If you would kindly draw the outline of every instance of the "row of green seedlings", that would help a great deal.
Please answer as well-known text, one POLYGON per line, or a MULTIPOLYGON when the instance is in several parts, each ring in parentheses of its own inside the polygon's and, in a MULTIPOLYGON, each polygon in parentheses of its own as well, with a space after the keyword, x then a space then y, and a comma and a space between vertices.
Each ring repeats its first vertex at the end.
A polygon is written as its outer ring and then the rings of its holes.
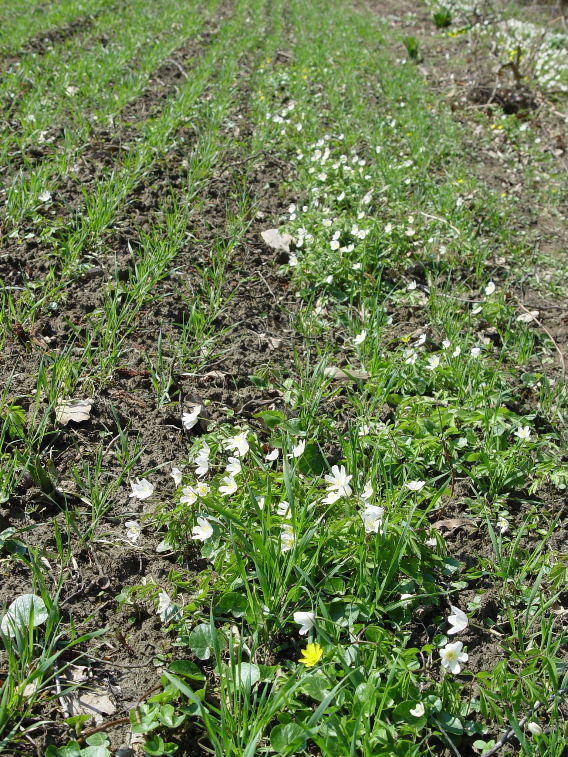
MULTIPOLYGON (((185 193, 177 199, 173 210, 165 210, 165 220, 145 235, 136 251, 136 260, 129 282, 120 281, 118 274, 109 282, 102 306, 88 317, 87 338, 78 355, 74 344, 47 360, 40 369, 33 416, 29 433, 23 433, 26 424, 16 423, 9 432, 7 421, 5 438, 8 444, 26 439, 28 443, 10 458, 12 463, 5 471, 5 497, 12 491, 23 471, 28 470, 37 450, 48 433, 55 408, 79 389, 84 393, 91 394, 114 373, 122 357, 123 343, 133 328, 140 310, 153 299, 156 284, 168 274, 177 254, 190 237, 190 225, 200 191, 211 177, 225 146, 221 130, 232 105, 233 85, 238 69, 239 51, 222 69, 215 108, 207 111, 206 131, 197 143, 194 156, 189 165, 185 193)), ((178 339, 165 348, 160 335, 154 353, 149 356, 148 365, 158 407, 169 402, 174 363, 186 370, 198 371, 214 347, 214 323, 227 304, 225 270, 232 252, 246 233, 252 213, 248 198, 244 197, 237 215, 230 220, 226 238, 213 247, 209 269, 202 271, 199 295, 187 296, 187 313, 178 339)), ((83 494, 92 505, 94 528, 112 499, 100 491, 100 476, 91 477, 87 469, 80 474, 83 494)), ((18 418, 18 407, 9 401, 12 386, 9 380, 4 396, 7 414, 13 419, 18 418)), ((53 487, 53 481, 47 481, 49 492, 53 487)))
POLYGON ((103 12, 105 8, 114 4, 116 0, 65 0, 47 7, 40 3, 29 3, 18 0, 9 0, 2 5, 0 17, 2 36, 0 43, 0 54, 7 55, 19 52, 22 47, 34 37, 50 33, 58 27, 69 24, 85 16, 103 12))
MULTIPOLYGON (((103 127, 111 125, 128 103, 141 96, 156 68, 183 42, 199 33, 207 16, 198 8, 183 16, 182 23, 172 25, 177 17, 175 8, 161 8, 159 15, 141 13, 135 5, 131 9, 132 19, 123 18, 128 33, 122 33, 116 46, 110 47, 100 46, 97 55, 80 54, 75 57, 72 66, 62 66, 55 57, 51 64, 60 72, 58 81, 54 83, 51 66, 45 70, 45 93, 36 85, 33 95, 21 110, 22 132, 16 132, 8 127, 0 138, 1 148, 7 158, 11 154, 17 159, 31 148, 46 146, 54 153, 50 158, 19 172, 7 190, 7 214, 16 229, 13 233, 18 234, 17 226, 30 218, 37 218, 41 226, 41 214, 48 216, 44 223, 49 223, 58 206, 56 191, 63 178, 78 170, 81 157, 88 151, 93 132, 93 121, 103 127), (56 143, 59 127, 65 123, 65 132, 62 144, 56 143), (133 74, 130 64, 136 54, 142 61, 133 74), (88 82, 87 89, 81 82, 88 82)), ((124 149, 133 149, 131 144, 124 149)))

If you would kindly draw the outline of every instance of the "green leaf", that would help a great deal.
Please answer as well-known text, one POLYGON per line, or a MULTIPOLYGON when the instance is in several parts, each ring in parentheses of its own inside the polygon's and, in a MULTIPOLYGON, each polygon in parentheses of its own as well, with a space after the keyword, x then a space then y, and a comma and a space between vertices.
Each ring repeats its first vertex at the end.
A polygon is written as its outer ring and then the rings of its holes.
POLYGON ((46 605, 42 598, 33 594, 23 594, 18 597, 11 603, 0 624, 0 632, 6 636, 15 637, 17 631, 22 632, 26 632, 33 620, 33 626, 35 627, 45 622, 49 615, 46 605))
POLYGON ((425 725, 427 720, 426 713, 419 716, 413 715, 411 711, 417 707, 418 702, 414 700, 409 700, 404 702, 403 702, 396 707, 393 713, 393 718, 398 721, 402 721, 411 725, 416 729, 420 729, 425 725))
POLYGON ((243 617, 246 613, 248 603, 245 596, 236 592, 228 592, 223 594, 213 608, 214 614, 225 615, 230 612, 236 618, 243 617))
POLYGON ((189 660, 177 660, 170 664, 169 669, 171 672, 184 677, 199 681, 205 681, 206 677, 199 668, 197 664, 189 660))
POLYGON ((85 739, 86 743, 90 746, 102 746, 109 747, 109 741, 107 735, 103 733, 97 733, 93 734, 85 739))
POLYGON ((318 673, 314 673, 306 676, 301 683, 299 689, 308 696, 317 701, 320 702, 326 697, 329 692, 329 682, 325 677, 318 673))
POLYGON ((438 716, 438 721, 443 728, 449 733, 456 735, 462 735, 464 731, 462 721, 457 717, 452 715, 446 711, 442 711, 438 716))
POLYGON ((268 410, 257 413, 254 417, 262 419, 263 421, 269 429, 274 429, 283 422, 287 420, 287 416, 283 412, 271 410, 268 410))
POLYGON ((251 687, 260 680, 261 676, 260 668, 256 664, 243 662, 235 669, 236 677, 236 682, 242 686, 247 688, 251 687))
POLYGON ((109 749, 105 746, 89 746, 81 750, 81 757, 111 757, 111 753, 109 749))
POLYGON ((213 645, 213 637, 210 624, 200 624, 191 632, 188 638, 188 645, 199 659, 206 660, 211 656, 211 649, 213 645))
POLYGON ((306 741, 306 732, 300 725, 293 723, 282 725, 278 725, 273 728, 270 735, 270 739, 273 750, 279 754, 286 755, 292 755, 302 749, 306 741))
POLYGON ((46 750, 46 757, 81 757, 81 748, 79 743, 75 741, 71 741, 65 747, 48 746, 46 750))
POLYGON ((309 441, 306 445, 304 452, 298 461, 298 468, 300 472, 306 475, 313 475, 318 476, 327 470, 327 466, 326 461, 315 442, 309 441))

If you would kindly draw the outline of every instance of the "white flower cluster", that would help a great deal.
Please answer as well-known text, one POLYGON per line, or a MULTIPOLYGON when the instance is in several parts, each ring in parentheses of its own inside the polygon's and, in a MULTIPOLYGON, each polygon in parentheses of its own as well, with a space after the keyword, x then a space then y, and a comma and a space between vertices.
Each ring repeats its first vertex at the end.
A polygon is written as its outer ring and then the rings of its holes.
POLYGON ((568 92, 568 57, 567 53, 568 37, 564 34, 554 33, 541 26, 528 22, 515 19, 506 19, 491 27, 489 32, 511 60, 519 56, 519 64, 521 72, 525 75, 533 75, 539 84, 544 90, 562 92, 568 92))

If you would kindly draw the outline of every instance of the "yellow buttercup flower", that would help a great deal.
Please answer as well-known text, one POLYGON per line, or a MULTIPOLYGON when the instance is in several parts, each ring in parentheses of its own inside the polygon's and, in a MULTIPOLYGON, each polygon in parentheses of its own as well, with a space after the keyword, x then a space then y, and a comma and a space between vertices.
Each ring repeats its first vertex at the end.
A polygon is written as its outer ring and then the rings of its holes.
POLYGON ((303 664, 308 668, 314 667, 321 659, 323 655, 323 648, 317 643, 309 643, 304 650, 302 650, 303 657, 299 659, 299 662, 303 664))

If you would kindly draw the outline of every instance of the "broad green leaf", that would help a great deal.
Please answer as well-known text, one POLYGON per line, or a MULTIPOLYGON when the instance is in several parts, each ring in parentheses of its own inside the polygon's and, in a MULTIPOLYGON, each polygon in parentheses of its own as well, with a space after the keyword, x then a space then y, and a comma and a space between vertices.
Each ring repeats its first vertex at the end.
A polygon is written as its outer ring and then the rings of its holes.
POLYGON ((272 730, 270 736, 271 745, 274 751, 283 755, 291 755, 297 753, 304 746, 306 739, 306 732, 300 725, 293 723, 275 726, 272 730))
POLYGON ((45 622, 49 615, 47 608, 42 598, 33 594, 23 594, 16 598, 9 607, 0 624, 0 632, 5 635, 12 637, 16 636, 16 629, 21 633, 26 632, 33 620, 33 626, 36 627, 45 622))
POLYGON ((211 655, 211 649, 213 645, 213 638, 210 624, 199 624, 190 634, 188 640, 188 644, 197 657, 202 660, 207 660, 211 655))

